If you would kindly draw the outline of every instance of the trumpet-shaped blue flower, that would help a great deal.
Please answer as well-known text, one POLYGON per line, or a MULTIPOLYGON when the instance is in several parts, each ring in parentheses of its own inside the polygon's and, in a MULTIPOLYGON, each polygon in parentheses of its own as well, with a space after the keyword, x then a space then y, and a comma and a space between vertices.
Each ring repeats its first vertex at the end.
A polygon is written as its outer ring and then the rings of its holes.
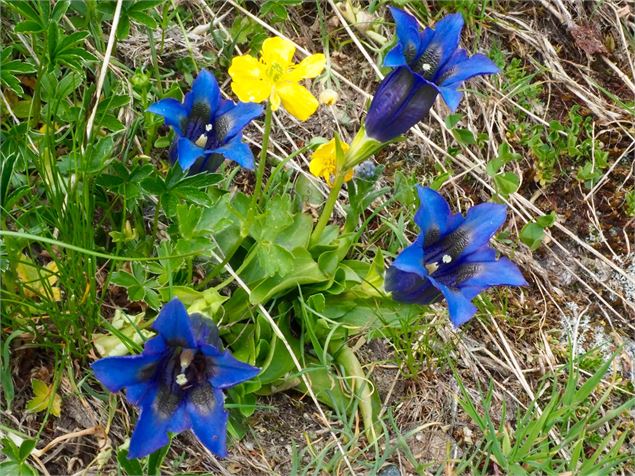
POLYGON ((390 7, 396 26, 398 42, 394 48, 389 51, 384 60, 384 66, 396 68, 384 78, 374 96, 365 121, 366 133, 368 137, 383 142, 387 142, 404 133, 426 116, 440 93, 450 109, 455 111, 462 97, 462 93, 458 89, 463 81, 478 75, 497 73, 499 70, 494 63, 481 53, 469 57, 464 49, 458 48, 459 39, 463 24, 463 17, 459 14, 448 15, 438 22, 435 29, 429 28, 420 31, 416 19, 402 10, 390 7))
POLYGON ((503 205, 491 203, 479 204, 469 209, 465 217, 458 213, 453 215, 448 204, 440 194, 429 188, 418 186, 420 206, 415 216, 415 222, 421 231, 416 241, 400 253, 386 272, 385 289, 391 292, 395 300, 407 303, 430 304, 445 298, 448 303, 450 319, 455 326, 463 324, 475 314, 476 308, 470 300, 489 287, 504 285, 519 286, 527 284, 517 266, 505 257, 497 259, 495 250, 489 246, 489 240, 505 221, 507 208, 503 205))
POLYGON ((435 29, 427 27, 421 31, 415 18, 402 10, 392 7, 390 11, 395 21, 398 41, 396 45, 385 57, 384 66, 395 67, 406 66, 425 82, 435 88, 441 95, 451 111, 455 111, 463 95, 458 89, 463 81, 479 75, 499 73, 499 68, 483 54, 476 54, 470 57, 464 49, 458 47, 461 32, 463 25, 463 17, 458 13, 447 15, 437 23, 435 29))
POLYGON ((152 327, 159 334, 147 341, 142 355, 104 358, 93 363, 91 367, 99 381, 113 393, 125 388, 128 401, 141 408, 141 413, 130 442, 128 458, 141 458, 159 449, 169 443, 168 432, 177 433, 190 429, 209 450, 220 456, 226 456, 226 427, 228 414, 224 407, 224 395, 222 390, 252 378, 259 373, 259 369, 235 359, 228 351, 223 349, 216 326, 212 321, 198 314, 188 315, 184 306, 178 299, 174 299, 163 307, 152 327))
POLYGON ((254 170, 254 157, 248 145, 242 142, 242 130, 255 118, 262 114, 263 106, 253 103, 236 103, 221 98, 219 86, 213 74, 203 68, 193 82, 191 91, 185 95, 183 103, 171 98, 161 100, 149 106, 148 111, 163 116, 166 124, 172 127, 177 134, 170 150, 170 158, 173 163, 177 161, 183 170, 189 170, 191 174, 205 171, 215 171, 225 159, 231 160, 250 170, 254 170))
POLYGON ((434 103, 438 92, 436 88, 427 83, 424 79, 410 71, 408 67, 403 66, 397 68, 387 75, 380 84, 373 98, 365 120, 365 127, 367 136, 380 142, 388 142, 404 133, 425 117, 434 103))

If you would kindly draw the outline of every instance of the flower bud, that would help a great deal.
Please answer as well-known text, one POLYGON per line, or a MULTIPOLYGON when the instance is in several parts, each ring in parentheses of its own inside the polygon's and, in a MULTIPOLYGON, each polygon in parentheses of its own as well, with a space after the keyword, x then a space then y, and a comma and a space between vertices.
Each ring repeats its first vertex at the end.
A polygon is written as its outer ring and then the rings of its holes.
POLYGON ((150 85, 150 75, 139 70, 138 69, 132 77, 131 81, 133 88, 138 91, 142 91, 148 89, 150 85))
POLYGON ((378 171, 376 166, 372 160, 366 160, 356 167, 355 172, 355 177, 367 181, 375 181, 376 177, 378 171))
POLYGON ((321 105, 331 106, 335 105, 339 97, 337 92, 330 88, 322 91, 319 96, 319 101, 321 105))

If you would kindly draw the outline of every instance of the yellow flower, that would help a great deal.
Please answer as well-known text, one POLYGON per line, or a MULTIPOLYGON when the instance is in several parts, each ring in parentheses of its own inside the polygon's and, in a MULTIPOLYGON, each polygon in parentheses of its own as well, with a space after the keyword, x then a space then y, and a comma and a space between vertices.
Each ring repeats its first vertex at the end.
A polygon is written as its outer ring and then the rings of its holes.
POLYGON ((304 59, 298 65, 292 62, 295 50, 294 45, 289 41, 279 37, 272 37, 263 42, 260 61, 248 54, 234 57, 228 72, 232 79, 231 88, 241 101, 258 103, 270 99, 273 111, 277 110, 282 105, 291 114, 301 121, 308 119, 316 110, 318 106, 318 101, 306 88, 298 84, 302 79, 317 77, 323 71, 326 61, 323 54, 314 54, 304 59))
MULTIPOLYGON (((319 146, 312 155, 312 159, 309 165, 309 169, 312 174, 317 177, 324 178, 327 184, 331 186, 337 173, 336 156, 336 143, 334 138, 328 142, 319 146)), ((345 181, 350 181, 353 176, 353 169, 349 170, 345 176, 345 181)), ((349 148, 348 144, 342 142, 341 144, 342 152, 346 153, 349 148)))

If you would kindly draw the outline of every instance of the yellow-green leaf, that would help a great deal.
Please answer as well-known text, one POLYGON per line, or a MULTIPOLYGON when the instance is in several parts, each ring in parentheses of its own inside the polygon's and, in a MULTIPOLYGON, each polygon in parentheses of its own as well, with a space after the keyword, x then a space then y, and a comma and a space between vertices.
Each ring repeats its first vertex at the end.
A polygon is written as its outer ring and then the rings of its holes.
POLYGON ((59 417, 61 412, 61 397, 53 391, 53 385, 48 385, 44 382, 37 379, 32 380, 32 385, 34 396, 27 404, 27 410, 35 413, 47 410, 52 398, 53 400, 50 411, 52 415, 59 417))

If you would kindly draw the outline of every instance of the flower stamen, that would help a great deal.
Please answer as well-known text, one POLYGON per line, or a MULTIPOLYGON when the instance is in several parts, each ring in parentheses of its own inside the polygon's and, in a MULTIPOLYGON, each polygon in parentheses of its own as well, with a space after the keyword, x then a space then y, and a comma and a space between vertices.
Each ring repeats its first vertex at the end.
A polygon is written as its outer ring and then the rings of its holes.
POLYGON ((195 142, 196 145, 200 147, 205 147, 207 143, 208 138, 207 134, 204 133, 199 136, 199 137, 195 142))
POLYGON ((434 263, 425 264, 425 267, 429 274, 431 275, 437 271, 439 267, 439 266, 438 262, 432 262, 434 263))

